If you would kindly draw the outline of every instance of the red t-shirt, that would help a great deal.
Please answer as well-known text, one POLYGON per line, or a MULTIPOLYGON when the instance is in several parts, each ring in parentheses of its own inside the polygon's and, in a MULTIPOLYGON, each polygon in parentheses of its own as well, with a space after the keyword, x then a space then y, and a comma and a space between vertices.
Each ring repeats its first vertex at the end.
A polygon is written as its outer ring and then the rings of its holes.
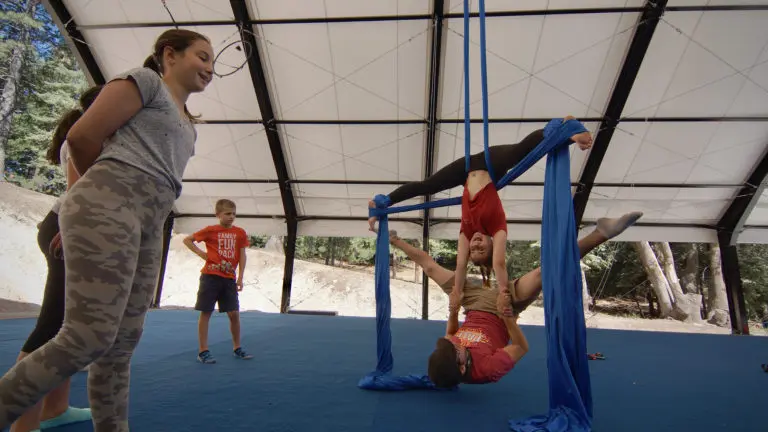
POLYGON ((502 319, 494 314, 481 311, 468 311, 465 322, 451 339, 468 349, 472 359, 470 374, 471 383, 478 384, 493 382, 497 382, 513 368, 515 363, 509 355, 504 350, 509 340, 507 330, 502 319))
POLYGON ((507 232, 506 216, 499 196, 494 184, 491 182, 485 186, 470 200, 469 192, 465 185, 463 194, 461 207, 462 211, 460 233, 464 233, 467 239, 471 239, 473 235, 477 232, 487 235, 492 236, 501 231, 507 232))
POLYGON ((213 225, 204 228, 193 235, 195 242, 204 242, 206 246, 206 253, 208 258, 201 272, 205 274, 217 275, 222 277, 236 279, 236 270, 239 264, 240 258, 240 251, 249 245, 248 237, 245 231, 241 228, 235 226, 228 228, 218 225, 213 225))

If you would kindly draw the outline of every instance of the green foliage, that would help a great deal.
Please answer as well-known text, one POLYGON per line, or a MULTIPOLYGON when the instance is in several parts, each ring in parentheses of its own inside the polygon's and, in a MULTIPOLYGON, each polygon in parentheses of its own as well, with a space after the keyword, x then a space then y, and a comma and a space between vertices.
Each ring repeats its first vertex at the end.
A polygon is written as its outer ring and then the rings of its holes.
POLYGON ((75 106, 79 95, 86 87, 86 80, 52 20, 39 2, 30 15, 26 13, 31 0, 14 0, 0 3, 0 86, 4 87, 8 79, 15 79, 17 91, 12 111, 10 136, 5 144, 6 157, 4 169, 6 177, 15 184, 49 194, 58 195, 66 188, 62 171, 45 160, 45 154, 58 119, 67 110, 75 106), (21 49, 23 60, 19 77, 9 76, 12 52, 21 49))
POLYGON ((541 251, 539 242, 513 241, 507 242, 507 271, 509 279, 517 278, 536 268, 540 265, 540 253, 541 251))
POLYGON ((768 263, 768 245, 748 244, 743 244, 738 247, 740 270, 744 292, 745 302, 750 319, 759 320, 761 321, 767 319, 768 309, 768 269, 765 264, 768 263))
POLYGON ((37 74, 34 91, 28 92, 24 97, 25 109, 15 115, 12 121, 11 132, 6 148, 7 155, 6 168, 12 175, 8 179, 19 185, 31 185, 34 190, 53 195, 60 195, 66 188, 62 170, 46 161, 45 155, 51 141, 52 133, 63 113, 77 106, 77 99, 82 91, 87 88, 87 83, 83 74, 77 68, 75 60, 67 50, 59 49, 50 60, 36 60, 37 74))
POLYGON ((457 255, 458 240, 443 240, 429 239, 429 253, 437 263, 446 268, 453 270, 455 270, 457 255))
POLYGON ((351 238, 350 246, 348 252, 347 260, 350 264, 361 265, 367 265, 365 264, 373 265, 375 261, 375 248, 376 242, 375 238, 369 237, 362 238, 362 237, 351 238))
POLYGON ((257 248, 263 248, 266 244, 269 238, 268 236, 255 235, 251 235, 249 238, 250 247, 257 248))

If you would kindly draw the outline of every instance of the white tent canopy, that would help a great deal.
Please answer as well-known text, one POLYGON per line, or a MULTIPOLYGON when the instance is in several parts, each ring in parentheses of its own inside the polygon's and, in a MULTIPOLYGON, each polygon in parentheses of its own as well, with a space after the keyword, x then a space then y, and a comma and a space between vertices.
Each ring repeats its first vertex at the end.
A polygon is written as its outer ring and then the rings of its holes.
MULTIPOLYGON (((195 154, 186 171, 183 193, 176 205, 175 229, 190 232, 210 222, 214 201, 224 197, 237 201, 240 224, 253 234, 286 234, 293 222, 299 235, 366 236, 367 201, 377 193, 389 193, 399 183, 421 179, 464 154, 463 1, 355 0, 232 0, 68 0, 47 2, 95 83, 142 64, 158 34, 175 24, 207 34, 219 56, 215 72, 232 75, 215 79, 204 93, 193 96, 188 107, 203 118, 195 154)), ((739 242, 768 242, 768 196, 762 193, 768 126, 768 1, 682 0, 646 2, 639 0, 486 1, 489 126, 490 145, 515 142, 550 119, 570 114, 582 119, 595 136, 595 147, 587 153, 572 147, 571 171, 578 217, 583 224, 636 209, 646 213, 641 223, 627 231, 619 240, 716 242, 730 207, 739 242)), ((534 239, 540 236, 544 159, 502 192, 511 239, 534 239)), ((483 150, 479 18, 474 13, 470 26, 471 151, 483 150)), ((429 237, 456 238, 460 208, 433 209, 428 215, 429 237)), ((408 236, 422 237, 423 210, 394 215, 393 227, 408 236)), ((456 196, 458 189, 431 198, 456 196)))

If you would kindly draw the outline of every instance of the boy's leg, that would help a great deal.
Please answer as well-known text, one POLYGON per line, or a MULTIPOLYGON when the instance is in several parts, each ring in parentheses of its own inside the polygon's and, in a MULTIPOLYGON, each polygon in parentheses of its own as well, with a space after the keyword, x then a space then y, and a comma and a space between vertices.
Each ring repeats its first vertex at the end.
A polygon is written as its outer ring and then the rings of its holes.
POLYGON ((212 313, 211 311, 201 311, 198 321, 198 330, 199 348, 198 350, 199 354, 209 351, 208 344, 208 340, 209 324, 212 313))
POLYGON ((198 356, 198 361, 205 364, 212 364, 216 362, 215 358, 211 354, 208 348, 208 338, 209 322, 219 296, 219 287, 215 280, 216 276, 204 274, 201 274, 195 309, 201 312, 198 321, 198 339, 199 343, 198 356))
MULTIPOLYGON (((642 212, 634 212, 623 215, 619 218, 603 218, 599 219, 595 230, 583 238, 578 241, 579 252, 582 258, 598 246, 617 236, 631 226, 642 216, 642 212)), ((510 291, 512 294, 513 309, 519 313, 535 301, 542 289, 541 269, 538 268, 520 277, 518 280, 510 282, 510 291)))
POLYGON ((238 358, 243 359, 250 359, 253 357, 246 353, 241 346, 241 329, 239 307, 239 297, 236 283, 234 279, 222 278, 221 282, 223 286, 222 293, 219 302, 220 312, 226 312, 230 322, 230 331, 232 335, 233 347, 233 355, 238 358))

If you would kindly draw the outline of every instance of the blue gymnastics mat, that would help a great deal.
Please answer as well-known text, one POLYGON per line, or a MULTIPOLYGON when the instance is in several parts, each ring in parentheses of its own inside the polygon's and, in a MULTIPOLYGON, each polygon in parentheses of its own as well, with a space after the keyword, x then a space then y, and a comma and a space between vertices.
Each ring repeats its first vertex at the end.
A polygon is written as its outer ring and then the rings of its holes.
MULTIPOLYGON (((503 431, 508 430, 508 419, 546 413, 548 396, 543 327, 523 326, 532 349, 510 374, 497 384, 463 387, 457 392, 373 392, 357 389, 358 380, 376 367, 375 320, 368 318, 285 315, 251 312, 242 314, 242 340, 244 348, 256 357, 249 362, 233 358, 227 316, 215 314, 211 321, 210 346, 219 363, 205 366, 197 362, 197 313, 184 310, 150 311, 144 335, 133 360, 130 415, 132 430, 145 431, 388 431, 503 431)), ((594 430, 607 432, 686 431, 768 431, 768 376, 759 366, 768 362, 768 342, 765 338, 588 329, 588 351, 605 353, 607 360, 590 361, 595 411, 594 430)), ((444 333, 444 321, 392 320, 395 374, 425 373, 427 359, 436 339, 444 333)), ((32 319, 0 321, 0 369, 5 371, 12 365, 22 344, 35 323, 32 319)), ((72 404, 86 407, 85 372, 73 378, 72 404)), ((62 432, 92 431, 90 422, 56 429, 62 432)))

